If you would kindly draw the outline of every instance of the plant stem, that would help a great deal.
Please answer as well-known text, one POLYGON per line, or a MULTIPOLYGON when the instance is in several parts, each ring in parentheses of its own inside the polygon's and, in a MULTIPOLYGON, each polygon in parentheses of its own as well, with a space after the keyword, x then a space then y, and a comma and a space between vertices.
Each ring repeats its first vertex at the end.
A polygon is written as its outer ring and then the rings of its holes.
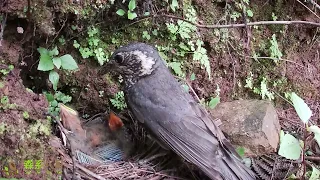
POLYGON ((302 156, 303 172, 302 180, 306 179, 305 178, 306 170, 305 153, 306 147, 307 131, 307 123, 305 123, 304 126, 305 127, 304 132, 304 140, 303 149, 302 154, 303 152, 302 156))

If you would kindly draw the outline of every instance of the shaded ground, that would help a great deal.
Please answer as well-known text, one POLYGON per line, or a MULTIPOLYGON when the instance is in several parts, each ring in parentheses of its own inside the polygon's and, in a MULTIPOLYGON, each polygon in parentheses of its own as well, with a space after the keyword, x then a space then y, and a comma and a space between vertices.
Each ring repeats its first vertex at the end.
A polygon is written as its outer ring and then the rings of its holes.
MULTIPOLYGON (((173 20, 164 18, 150 19, 133 24, 130 20, 118 16, 115 12, 120 8, 125 8, 118 4, 112 5, 104 1, 92 3, 85 1, 79 3, 36 0, 32 2, 29 10, 28 0, 6 0, 0 2, 0 13, 7 16, 6 26, 4 30, 2 45, 0 49, 0 69, 6 72, 1 74, 0 91, 1 98, 0 111, 0 143, 4 145, 0 147, 0 153, 8 157, 16 157, 21 161, 27 158, 41 158, 49 164, 49 170, 54 174, 58 175, 56 170, 50 165, 55 158, 52 153, 57 154, 49 149, 48 140, 51 136, 51 121, 47 120, 47 111, 48 103, 41 93, 45 91, 53 92, 52 86, 47 79, 49 74, 37 70, 39 55, 36 49, 40 46, 51 48, 56 44, 61 54, 69 53, 76 59, 79 65, 79 70, 70 74, 59 70, 60 77, 59 90, 73 97, 71 104, 78 110, 81 116, 90 116, 114 107, 109 105, 109 100, 119 89, 118 83, 110 77, 97 77, 98 63, 93 58, 83 59, 78 50, 73 47, 73 40, 84 41, 87 36, 87 26, 94 25, 101 28, 101 35, 107 44, 106 48, 110 53, 117 47, 130 41, 142 41, 154 44, 166 44, 170 42, 163 22, 173 22, 173 20), (153 29, 158 29, 163 36, 147 40, 141 36, 143 30, 151 33, 153 29), (23 34, 17 33, 17 27, 21 27, 25 30, 23 34), (60 35, 64 35, 65 45, 59 42, 60 35), (76 31, 71 30, 72 24, 78 27, 76 31), (9 65, 13 64, 14 68, 11 72, 9 65), (105 8, 93 8, 101 5, 105 8), (30 117, 24 117, 26 111, 30 117), (49 133, 42 131, 47 128, 49 133)), ((237 99, 261 99, 260 95, 255 94, 251 89, 245 88, 247 76, 252 72, 254 81, 254 87, 259 87, 262 78, 266 76, 269 89, 284 97, 285 92, 297 92, 308 104, 313 112, 312 121, 316 124, 320 124, 320 67, 319 63, 320 35, 319 29, 311 26, 300 25, 292 26, 273 25, 265 27, 260 25, 258 29, 251 27, 225 30, 203 29, 198 29, 197 33, 203 41, 210 60, 212 79, 209 80, 206 72, 199 63, 192 63, 190 57, 186 60, 187 74, 195 73, 196 79, 191 82, 193 88, 199 97, 208 100, 216 95, 216 89, 220 90, 221 101, 229 101, 237 99), (276 33, 279 46, 286 60, 281 60, 277 63, 270 59, 252 59, 254 52, 263 58, 269 55, 270 37, 276 33), (272 86, 277 80, 282 80, 278 85, 272 86)), ((278 20, 306 20, 316 22, 320 22, 317 18, 306 9, 295 1, 291 0, 286 2, 280 1, 258 1, 252 2, 249 6, 254 13, 252 18, 246 17, 248 21, 272 20, 272 13, 276 14, 278 20)), ((201 0, 191 1, 198 13, 199 22, 209 24, 221 23, 219 24, 242 23, 244 19, 240 17, 234 20, 230 17, 232 13, 237 12, 241 14, 241 10, 237 9, 234 3, 216 2, 201 0)), ((300 122, 293 108, 279 96, 275 95, 275 102, 281 121, 283 129, 295 131, 301 127, 300 122)), ((146 1, 137 1, 138 6, 137 13, 141 15, 146 1)), ((154 3, 153 8, 166 10, 162 4, 158 5, 154 3)), ((0 163, 7 162, 7 158, 0 163)))

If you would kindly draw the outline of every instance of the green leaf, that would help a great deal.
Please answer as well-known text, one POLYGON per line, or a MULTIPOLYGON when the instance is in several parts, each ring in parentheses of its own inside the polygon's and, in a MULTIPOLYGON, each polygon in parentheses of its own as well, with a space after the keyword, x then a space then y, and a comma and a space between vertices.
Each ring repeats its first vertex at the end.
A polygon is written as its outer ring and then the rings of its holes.
POLYGON ((144 16, 149 16, 150 14, 150 12, 146 12, 145 11, 144 16))
POLYGON ((55 107, 59 106, 58 105, 58 101, 56 100, 54 100, 50 102, 50 106, 55 107))
POLYGON ((118 16, 123 16, 125 13, 125 11, 121 9, 120 9, 116 11, 116 14, 120 15, 118 16))
POLYGON ((79 48, 80 46, 80 45, 75 39, 73 45, 77 50, 79 48))
POLYGON ((237 147, 236 150, 240 157, 243 158, 245 153, 245 148, 243 147, 237 147))
POLYGON ((128 7, 130 11, 133 11, 136 7, 136 0, 130 0, 128 7))
POLYGON ((68 70, 74 70, 78 68, 78 66, 76 62, 70 54, 65 54, 67 55, 64 55, 60 57, 61 61, 61 65, 63 69, 68 70))
POLYGON ((55 71, 50 71, 49 75, 49 79, 53 86, 53 88, 56 92, 57 89, 57 87, 59 80, 59 74, 55 71))
POLYGON ((247 14, 249 17, 253 17, 253 12, 249 9, 248 11, 247 9, 247 14))
POLYGON ((189 86, 185 84, 183 84, 181 85, 183 89, 187 92, 189 92, 189 86))
POLYGON ((281 140, 280 147, 278 153, 279 155, 291 160, 296 160, 300 158, 301 153, 301 149, 299 141, 293 136, 289 134, 285 134, 281 140))
POLYGON ((312 167, 312 173, 309 180, 318 180, 320 175, 320 171, 316 168, 313 166, 312 167))
POLYGON ((298 115, 302 121, 303 123, 307 123, 310 118, 312 114, 312 112, 308 106, 304 101, 304 100, 300 98, 297 94, 293 92, 291 95, 291 100, 293 103, 293 105, 298 115))
POLYGON ((40 47, 36 49, 38 50, 37 51, 41 54, 39 55, 44 54, 48 54, 48 50, 46 48, 40 47))
POLYGON ((59 52, 57 48, 56 46, 55 48, 53 48, 50 52, 49 50, 49 54, 52 58, 52 56, 56 56, 60 53, 59 52))
POLYGON ((210 109, 211 107, 211 109, 215 108, 218 103, 220 103, 220 97, 218 96, 214 98, 211 97, 211 99, 208 105, 210 109))
POLYGON ((61 65, 61 58, 60 57, 56 57, 52 59, 54 65, 59 69, 60 69, 61 65))
POLYGON ((315 134, 314 138, 320 147, 320 128, 318 126, 312 125, 314 126, 310 126, 308 129, 308 131, 313 132, 315 134))
POLYGON ((135 19, 137 16, 137 14, 133 12, 129 12, 128 10, 128 19, 131 20, 135 19))
POLYGON ((196 77, 194 73, 192 73, 190 77, 190 80, 193 81, 197 78, 196 77))
POLYGON ((37 69, 41 71, 48 71, 54 69, 54 67, 51 57, 48 52, 44 53, 39 53, 41 54, 40 57, 40 61, 38 65, 38 68, 37 69))
POLYGON ((177 62, 172 62, 167 64, 169 64, 169 65, 172 69, 177 75, 182 76, 183 74, 181 67, 181 63, 177 62))
POLYGON ((54 100, 54 96, 50 93, 44 93, 48 102, 50 102, 54 100))
POLYGON ((174 13, 177 7, 178 9, 179 7, 179 5, 177 0, 172 0, 172 2, 170 6, 170 7, 173 11, 174 13))

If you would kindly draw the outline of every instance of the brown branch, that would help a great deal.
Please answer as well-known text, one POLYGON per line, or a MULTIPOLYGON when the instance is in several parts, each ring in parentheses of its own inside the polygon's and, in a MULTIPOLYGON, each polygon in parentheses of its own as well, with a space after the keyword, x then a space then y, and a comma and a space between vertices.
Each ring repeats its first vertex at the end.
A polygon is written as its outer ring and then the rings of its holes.
POLYGON ((276 61, 274 60, 279 60, 289 62, 299 66, 303 68, 307 68, 306 67, 294 61, 286 59, 279 58, 267 57, 253 57, 249 56, 249 58, 254 59, 270 59, 276 61))
POLYGON ((3 19, 3 20, 0 25, 1 28, 0 33, 0 48, 2 45, 2 43, 4 31, 6 24, 7 17, 7 13, 6 13, 3 19))
POLYGON ((320 17, 314 12, 304 4, 299 0, 296 0, 309 11, 313 14, 319 19, 320 19, 320 17))
POLYGON ((56 34, 56 35, 53 39, 51 43, 48 47, 51 47, 55 40, 57 38, 61 31, 65 26, 65 24, 68 19, 67 16, 64 21, 63 19, 63 23, 59 30, 56 34))
POLYGON ((198 27, 199 28, 205 28, 209 29, 220 28, 234 28, 250 26, 261 25, 288 25, 301 24, 305 24, 320 27, 320 23, 313 22, 307 21, 263 21, 253 22, 249 22, 246 24, 238 24, 220 25, 203 25, 195 23, 192 22, 181 17, 179 17, 172 15, 162 14, 158 14, 160 15, 154 15, 154 17, 159 17, 161 16, 169 18, 182 20, 189 23, 194 25, 198 27))
POLYGON ((320 156, 307 156, 306 155, 305 160, 318 161, 320 162, 320 156))
POLYGON ((318 3, 313 0, 309 0, 310 3, 314 6, 316 6, 314 7, 320 10, 320 6, 317 4, 318 3))

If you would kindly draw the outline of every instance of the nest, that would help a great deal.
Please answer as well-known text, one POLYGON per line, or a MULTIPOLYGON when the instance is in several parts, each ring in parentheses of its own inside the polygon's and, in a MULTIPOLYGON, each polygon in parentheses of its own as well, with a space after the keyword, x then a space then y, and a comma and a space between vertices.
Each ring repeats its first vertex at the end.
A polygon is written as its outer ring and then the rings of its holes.
MULTIPOLYGON (((143 126, 128 113, 118 115, 103 113, 97 115, 86 121, 81 121, 75 111, 62 105, 61 110, 60 117, 62 124, 58 121, 63 144, 58 150, 63 157, 64 170, 63 171, 64 179, 71 179, 75 177, 79 179, 122 179, 126 180, 133 179, 150 179, 154 180, 161 179, 209 179, 195 167, 186 162, 174 153, 161 147, 157 141, 153 139, 143 126)), ((299 169, 299 162, 289 161, 275 154, 271 155, 265 155, 260 157, 250 158, 253 170, 260 179, 284 179, 299 169)))
POLYGON ((108 134, 108 126, 107 113, 102 113, 97 115, 85 122, 80 120, 75 111, 62 105, 60 117, 62 124, 58 121, 59 127, 61 132, 62 146, 59 151, 63 158, 63 179, 72 179, 72 177, 78 179, 168 179, 204 179, 203 175, 195 168, 191 165, 185 162, 179 157, 172 152, 161 147, 138 122, 128 113, 120 116, 125 128, 127 144, 131 143, 130 156, 123 147, 117 143, 117 135, 108 134), (101 135, 101 131, 105 131, 103 137, 99 137, 100 143, 92 137, 98 133, 101 135))

